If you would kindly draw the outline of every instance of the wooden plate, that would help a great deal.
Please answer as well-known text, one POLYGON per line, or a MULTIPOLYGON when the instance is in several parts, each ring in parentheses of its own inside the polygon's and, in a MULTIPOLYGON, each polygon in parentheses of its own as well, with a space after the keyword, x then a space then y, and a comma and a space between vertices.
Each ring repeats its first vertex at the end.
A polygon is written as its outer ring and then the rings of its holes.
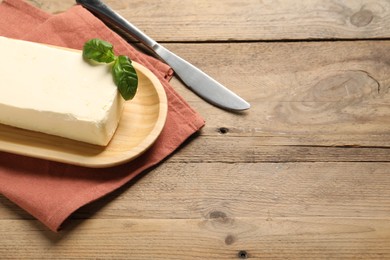
POLYGON ((133 100, 126 102, 124 110, 118 127, 110 143, 105 147, 85 143, 51 135, 16 128, 0 124, 0 151, 8 152, 33 157, 77 165, 88 167, 98 168, 114 166, 134 159, 143 153, 153 144, 160 134, 163 128, 167 115, 167 98, 163 87, 155 75, 145 67, 135 62, 132 63, 137 71, 139 79, 139 83, 137 93, 133 100))

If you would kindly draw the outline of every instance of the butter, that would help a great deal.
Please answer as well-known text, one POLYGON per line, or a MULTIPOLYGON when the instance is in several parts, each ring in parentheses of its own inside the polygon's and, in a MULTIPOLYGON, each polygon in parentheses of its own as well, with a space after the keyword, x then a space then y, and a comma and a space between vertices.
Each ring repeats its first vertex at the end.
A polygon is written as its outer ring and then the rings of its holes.
POLYGON ((112 138, 120 119, 125 101, 120 95, 114 83, 109 65, 91 65, 82 58, 82 52, 57 48, 30 42, 0 37, 0 47, 2 51, 0 63, 0 123, 16 127, 45 133, 103 146, 107 145, 112 138))

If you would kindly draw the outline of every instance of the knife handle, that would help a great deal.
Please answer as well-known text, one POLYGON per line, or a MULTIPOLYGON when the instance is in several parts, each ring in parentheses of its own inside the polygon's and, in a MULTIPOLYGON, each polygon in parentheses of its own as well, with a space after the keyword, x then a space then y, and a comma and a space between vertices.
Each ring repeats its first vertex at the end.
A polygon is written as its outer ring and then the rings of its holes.
POLYGON ((134 38, 140 41, 149 48, 154 51, 155 46, 159 44, 149 37, 143 32, 114 11, 99 0, 76 0, 77 3, 80 4, 92 12, 96 15, 102 18, 102 20, 110 23, 115 26, 116 26, 127 33, 131 34, 134 38))

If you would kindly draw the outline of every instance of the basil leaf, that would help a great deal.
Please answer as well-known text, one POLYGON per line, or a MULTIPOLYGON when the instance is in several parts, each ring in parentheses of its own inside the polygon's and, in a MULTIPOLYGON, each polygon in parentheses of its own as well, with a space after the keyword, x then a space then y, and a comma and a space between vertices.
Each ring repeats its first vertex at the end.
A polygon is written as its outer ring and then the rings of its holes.
POLYGON ((115 61, 112 72, 113 72, 113 77, 114 81, 117 86, 120 93, 125 100, 131 100, 135 95, 137 90, 138 82, 138 77, 136 72, 134 68, 131 63, 131 60, 126 56, 120 54, 115 61))
POLYGON ((91 39, 84 44, 83 51, 83 57, 89 59, 93 60, 97 62, 109 63, 113 62, 116 58, 113 51, 113 45, 105 41, 98 39, 91 39))
POLYGON ((117 87, 119 92, 124 99, 127 100, 133 99, 137 91, 138 83, 138 77, 136 71, 132 65, 131 61, 127 56, 121 55, 117 57, 114 53, 112 44, 108 42, 98 39, 91 39, 84 44, 83 53, 83 57, 88 60, 93 60, 97 62, 111 63, 114 62, 112 69, 113 79, 117 87))

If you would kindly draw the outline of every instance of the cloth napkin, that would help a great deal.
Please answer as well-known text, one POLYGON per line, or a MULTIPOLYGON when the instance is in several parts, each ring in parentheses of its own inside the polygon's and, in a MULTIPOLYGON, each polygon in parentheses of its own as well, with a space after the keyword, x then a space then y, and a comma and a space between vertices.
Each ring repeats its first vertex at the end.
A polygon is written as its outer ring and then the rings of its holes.
POLYGON ((78 49, 82 48, 84 42, 92 38, 101 38, 114 44, 117 53, 124 54, 151 70, 160 80, 166 91, 168 99, 168 114, 166 123, 160 136, 151 148, 140 157, 128 163, 115 167, 100 169, 93 169, 0 152, 0 193, 21 207, 54 231, 58 231, 64 220, 80 207, 98 199, 120 187, 147 169, 159 163, 176 149, 190 136, 201 128, 205 123, 202 117, 189 106, 172 88, 168 82, 172 75, 172 70, 166 65, 152 57, 143 54, 136 50, 89 12, 80 6, 75 6, 63 13, 52 15, 47 13, 20 0, 4 0, 0 5, 0 35, 15 38, 78 49))

